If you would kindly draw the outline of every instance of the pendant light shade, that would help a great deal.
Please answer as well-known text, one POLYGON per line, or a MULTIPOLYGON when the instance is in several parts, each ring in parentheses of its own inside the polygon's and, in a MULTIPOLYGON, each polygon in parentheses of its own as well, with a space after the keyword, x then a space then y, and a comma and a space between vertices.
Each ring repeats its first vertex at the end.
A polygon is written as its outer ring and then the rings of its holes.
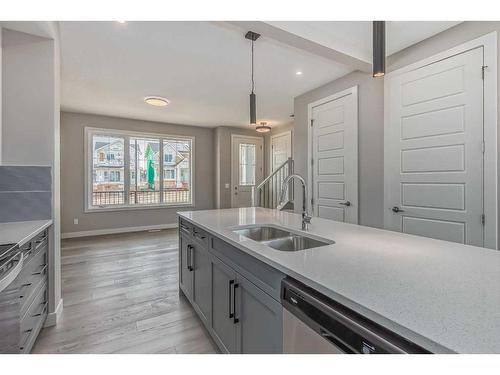
POLYGON ((254 92, 254 43, 260 36, 260 34, 250 31, 248 31, 245 36, 245 38, 251 40, 251 83, 250 106, 250 125, 256 125, 257 122, 256 117, 256 96, 254 92))
POLYGON ((250 95, 250 124, 256 124, 256 95, 252 92, 250 95))
POLYGON ((266 133, 270 131, 271 129, 271 128, 268 124, 267 126, 267 122, 262 122, 257 126, 256 127, 256 131, 260 133, 266 133))
POLYGON ((381 77, 385 75, 385 21, 373 21, 373 77, 381 77))

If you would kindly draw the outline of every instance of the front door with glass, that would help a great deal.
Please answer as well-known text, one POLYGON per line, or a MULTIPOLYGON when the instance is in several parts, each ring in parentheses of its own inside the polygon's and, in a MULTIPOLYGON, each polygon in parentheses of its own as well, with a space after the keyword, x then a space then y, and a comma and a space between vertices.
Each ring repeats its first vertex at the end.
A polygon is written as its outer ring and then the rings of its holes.
POLYGON ((252 204, 252 195, 253 187, 262 181, 263 175, 263 139, 259 137, 232 136, 232 147, 231 158, 232 162, 231 175, 232 184, 231 185, 231 201, 232 207, 250 207, 252 204))

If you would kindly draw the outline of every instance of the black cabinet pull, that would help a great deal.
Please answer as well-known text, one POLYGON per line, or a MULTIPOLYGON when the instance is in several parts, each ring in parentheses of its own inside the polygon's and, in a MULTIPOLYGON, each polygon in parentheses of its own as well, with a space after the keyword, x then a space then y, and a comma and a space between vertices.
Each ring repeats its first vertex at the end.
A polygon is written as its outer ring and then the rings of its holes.
POLYGON ((236 324, 240 321, 239 320, 236 316, 236 290, 239 286, 239 284, 235 283, 233 287, 233 323, 236 324))
POLYGON ((39 272, 32 273, 32 275, 40 275, 44 273, 47 267, 47 264, 43 264, 41 269, 39 272))
POLYGON ((230 280, 229 283, 229 304, 228 302, 229 310, 229 317, 230 319, 234 318, 234 312, 233 310, 234 306, 232 301, 233 299, 233 287, 235 282, 234 280, 230 280))
POLYGON ((194 232, 194 236, 199 238, 203 240, 206 239, 206 236, 201 235, 201 236, 198 234, 200 233, 195 230, 194 232))
POLYGON ((189 271, 193 271, 192 260, 192 250, 193 246, 192 245, 188 245, 187 248, 187 268, 189 271))

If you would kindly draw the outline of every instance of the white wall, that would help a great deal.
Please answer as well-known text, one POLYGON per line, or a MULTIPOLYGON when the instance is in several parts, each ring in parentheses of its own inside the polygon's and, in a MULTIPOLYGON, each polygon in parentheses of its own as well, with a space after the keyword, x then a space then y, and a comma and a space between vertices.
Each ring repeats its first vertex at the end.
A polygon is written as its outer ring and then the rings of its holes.
MULTIPOLYGON (((384 111, 383 92, 383 79, 373 79, 371 74, 356 71, 295 98, 294 105, 294 135, 293 140, 295 167, 295 171, 306 178, 310 164, 307 159, 308 125, 308 104, 351 87, 358 85, 358 131, 359 195, 359 224, 374 227, 383 227, 383 142, 384 111)), ((296 194, 295 207, 301 207, 300 194, 296 194)), ((296 192, 300 191, 297 185, 296 192)))
POLYGON ((61 300, 60 269, 60 257, 59 166, 59 63, 60 57, 58 40, 33 35, 4 28, 2 32, 2 116, 1 160, 3 164, 18 165, 38 165, 51 166, 53 179, 52 208, 52 216, 53 222, 49 255, 49 323, 55 323, 55 311, 61 300))

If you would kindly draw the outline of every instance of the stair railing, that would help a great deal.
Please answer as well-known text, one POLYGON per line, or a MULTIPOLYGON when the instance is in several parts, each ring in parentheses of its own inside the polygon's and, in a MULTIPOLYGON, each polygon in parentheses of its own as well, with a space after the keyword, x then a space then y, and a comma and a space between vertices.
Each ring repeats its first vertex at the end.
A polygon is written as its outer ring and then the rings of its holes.
MULTIPOLYGON (((294 173, 294 162, 292 158, 289 158, 270 174, 256 187, 254 187, 252 197, 252 204, 253 206, 269 208, 277 208, 279 197, 284 179, 289 175, 294 173)), ((288 195, 287 199, 292 202, 294 197, 293 182, 291 182, 288 191, 288 195)))

